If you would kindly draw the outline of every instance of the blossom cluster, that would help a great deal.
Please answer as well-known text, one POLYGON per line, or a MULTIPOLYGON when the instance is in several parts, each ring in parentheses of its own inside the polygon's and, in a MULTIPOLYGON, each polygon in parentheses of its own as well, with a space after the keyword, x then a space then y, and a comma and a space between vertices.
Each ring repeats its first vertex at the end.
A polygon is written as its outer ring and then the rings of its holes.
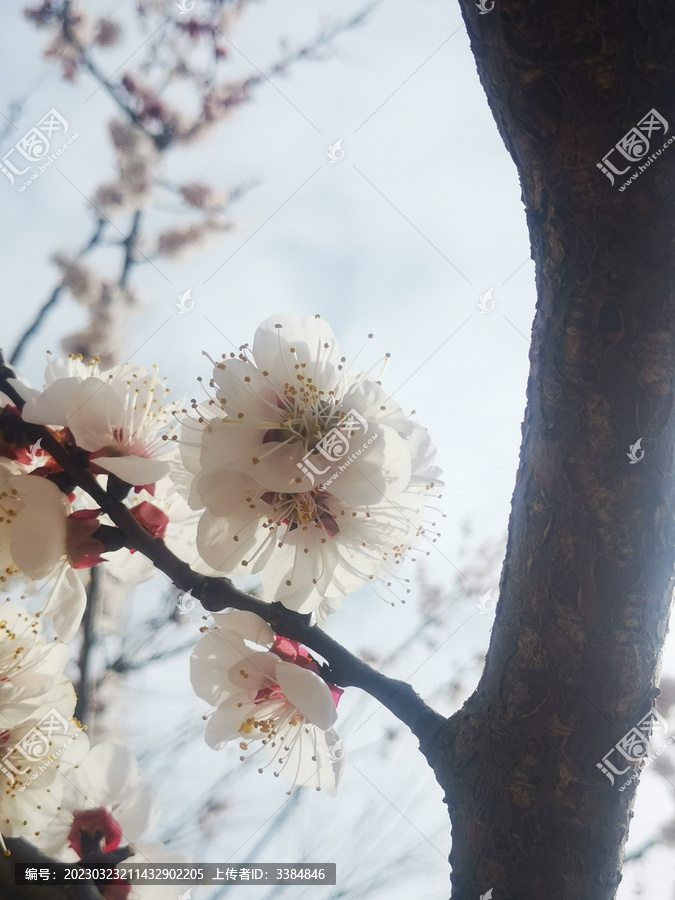
MULTIPOLYGON (((278 316, 261 323, 251 344, 214 362, 207 399, 186 409, 173 399, 156 372, 127 364, 109 370, 75 356, 49 363, 42 389, 31 388, 19 378, 8 379, 0 406, 0 591, 46 594, 40 614, 63 642, 75 636, 86 604, 85 582, 92 567, 103 564, 119 578, 138 581, 151 576, 152 566, 128 548, 123 534, 74 479, 65 459, 75 460, 110 496, 123 501, 139 524, 198 572, 231 576, 259 574, 264 601, 278 603, 320 625, 356 590, 377 580, 393 582, 408 551, 423 534, 424 502, 439 489, 430 438, 369 375, 348 370, 332 331, 320 317, 278 316), (41 428, 47 447, 21 440, 21 428, 41 428)), ((191 656, 191 681, 196 694, 214 709, 207 717, 206 743, 217 750, 231 743, 269 758, 263 765, 294 784, 334 793, 345 770, 346 754, 335 726, 342 689, 331 682, 327 668, 299 643, 274 632, 263 618, 246 611, 217 613, 191 656)), ((32 780, 20 766, 2 833, 29 834, 51 853, 82 853, 90 835, 103 835, 105 849, 117 848, 122 830, 134 843, 142 831, 123 798, 132 796, 135 813, 152 809, 150 794, 135 787, 138 771, 119 747, 96 745, 75 772, 53 792, 54 772, 76 757, 69 743, 49 777, 32 780), (50 784, 50 799, 26 812, 27 799, 50 784), (95 770, 105 771, 105 789, 94 785, 95 770)), ((33 642, 21 639, 21 666, 11 658, 11 641, 1 659, 0 712, 8 722, 4 746, 19 744, 45 713, 45 704, 66 722, 71 720, 75 694, 62 672, 67 656, 63 643, 46 644, 34 619, 12 604, 6 633, 29 629, 33 642)), ((77 753, 87 743, 78 730, 77 753)))

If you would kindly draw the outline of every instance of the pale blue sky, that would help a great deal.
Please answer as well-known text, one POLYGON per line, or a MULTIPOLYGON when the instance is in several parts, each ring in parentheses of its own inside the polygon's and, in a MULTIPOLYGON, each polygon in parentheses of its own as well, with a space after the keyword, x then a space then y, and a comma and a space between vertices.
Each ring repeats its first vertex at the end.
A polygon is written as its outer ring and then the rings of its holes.
MULTIPOLYGON (((365 369, 391 352, 382 385, 432 433, 445 479, 442 534, 426 563, 430 578, 447 584, 462 564, 457 555, 461 521, 473 522, 476 546, 505 532, 517 464, 535 297, 534 272, 516 171, 498 135, 479 82, 457 5, 437 0, 385 0, 374 9, 365 25, 338 38, 333 58, 297 65, 288 77, 276 78, 203 143, 173 153, 165 177, 184 182, 203 180, 225 191, 244 183, 257 183, 232 210, 236 228, 187 262, 158 261, 134 274, 134 282, 147 295, 146 309, 128 322, 127 356, 138 365, 158 364, 178 395, 193 396, 196 376, 210 374, 202 349, 215 356, 251 340, 257 323, 276 312, 319 313, 331 323, 348 360, 355 358, 371 331, 375 335, 358 359, 365 369), (189 286, 196 307, 187 315, 179 315, 174 302, 189 286), (341 138, 345 158, 331 165, 325 151, 341 138), (477 301, 491 287, 495 308, 482 315, 477 301)), ((84 74, 75 86, 63 84, 56 69, 39 58, 46 38, 20 19, 21 2, 3 4, 4 46, 0 59, 0 111, 27 94, 16 138, 55 106, 80 136, 58 163, 22 194, 1 179, 4 263, 2 346, 7 350, 50 292, 56 273, 48 258, 56 250, 73 250, 85 240, 90 228, 86 197, 113 173, 113 155, 103 128, 114 110, 108 97, 84 74)), ((396 821, 395 806, 428 837, 419 897, 443 897, 447 876, 447 822, 439 791, 410 737, 397 752, 404 755, 379 767, 371 756, 362 764, 378 787, 371 800, 396 821)), ((273 1, 251 5, 230 35, 233 74, 270 65, 282 36, 295 44, 314 35, 319 23, 360 10, 360 3, 273 1)), ((391 641, 402 637, 413 618, 405 608, 388 609, 364 589, 328 628, 349 646, 364 633, 391 641)), ((468 600, 456 612, 457 632, 439 655, 412 680, 423 694, 447 671, 486 646, 492 615, 480 616, 468 600)), ((39 384, 46 348, 58 352, 60 339, 82 320, 82 310, 66 299, 27 352, 22 373, 39 384)), ((354 772, 342 798, 304 802, 302 818, 311 836, 316 816, 342 830, 350 800, 368 790, 354 772)), ((192 694, 185 679, 183 695, 160 699, 149 685, 139 686, 136 721, 147 720, 154 708, 188 710, 192 694)), ((640 788, 633 841, 651 824, 646 800, 662 796, 658 777, 640 788)), ((102 69, 111 74, 139 45, 133 35, 119 48, 100 55, 102 69)), ((284 787, 274 783, 249 825, 265 820, 284 799, 284 787)), ((129 3, 101 2, 84 5, 129 20, 129 3)), ((648 858, 658 882, 673 866, 665 855, 659 868, 656 853, 648 858)), ((306 838, 296 827, 287 849, 290 859, 306 838)), ((193 774, 214 763, 205 747, 193 774)), ((348 866, 349 844, 334 850, 348 866)), ((355 721, 369 705, 353 701, 355 721)), ((157 222, 180 222, 158 210, 157 222)), ((628 875, 619 900, 631 897, 628 875)), ((388 888, 381 896, 400 896, 388 888)))

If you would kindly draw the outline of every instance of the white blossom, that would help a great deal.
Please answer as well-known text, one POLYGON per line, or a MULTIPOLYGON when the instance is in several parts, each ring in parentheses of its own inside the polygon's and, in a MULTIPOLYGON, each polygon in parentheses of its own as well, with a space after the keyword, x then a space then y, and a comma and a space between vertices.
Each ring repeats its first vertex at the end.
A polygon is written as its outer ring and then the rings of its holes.
POLYGON ((203 508, 196 542, 202 557, 213 569, 232 575, 260 572, 266 596, 300 612, 324 615, 337 606, 341 597, 398 565, 409 547, 421 534, 425 500, 438 487, 438 470, 430 465, 434 453, 425 430, 405 417, 397 404, 366 376, 346 373, 331 329, 320 319, 288 316, 269 319, 258 328, 252 350, 216 364, 214 371, 215 398, 184 423, 180 445, 184 463, 193 476, 188 500, 195 509, 203 508))
POLYGON ((166 401, 167 387, 158 378, 156 370, 151 374, 143 368, 125 364, 108 371, 100 371, 96 359, 87 365, 77 355, 51 363, 46 370, 46 387, 41 391, 31 391, 13 382, 26 399, 23 416, 26 421, 51 426, 68 427, 78 447, 90 452, 92 462, 101 470, 109 472, 133 485, 150 485, 169 472, 169 464, 161 459, 161 453, 167 449, 162 439, 172 428, 171 417, 175 407, 166 401))
POLYGON ((275 775, 282 775, 295 785, 322 789, 333 795, 347 763, 339 734, 332 728, 337 718, 336 705, 342 690, 328 685, 318 674, 318 666, 297 642, 278 637, 260 617, 248 612, 229 612, 214 615, 215 627, 202 638, 191 656, 191 681, 196 694, 217 708, 209 718, 205 737, 208 745, 217 750, 230 741, 237 741, 241 750, 247 750, 251 742, 260 741, 271 757, 275 775), (263 646, 268 649, 251 650, 247 642, 263 646))
POLYGON ((72 719, 76 699, 72 684, 62 673, 69 658, 68 648, 58 642, 46 643, 39 631, 38 620, 19 606, 6 601, 0 604, 0 778, 4 783, 4 789, 0 794, 0 834, 9 837, 24 837, 35 841, 57 814, 67 781, 62 775, 70 774, 89 748, 87 738, 76 721, 72 719))
POLYGON ((61 808, 48 828, 44 829, 37 844, 43 852, 67 861, 78 859, 77 854, 69 845, 69 836, 76 812, 106 809, 121 831, 120 845, 137 844, 155 822, 159 814, 158 797, 153 787, 145 780, 131 751, 123 745, 112 741, 106 741, 92 747, 77 768, 70 773, 61 800, 61 808))
POLYGON ((49 479, 33 474, 15 474, 17 466, 0 458, 0 591, 16 590, 18 580, 25 579, 46 587, 47 598, 40 613, 45 617, 52 619, 56 632, 61 639, 67 641, 73 637, 79 627, 86 603, 86 591, 77 570, 73 537, 76 533, 78 523, 71 519, 72 507, 67 497, 49 479))
MULTIPOLYGON (((135 758, 128 748, 116 742, 106 741, 92 747, 76 769, 69 771, 59 810, 35 841, 40 850, 52 857, 65 862, 74 862, 79 859, 78 846, 78 831, 101 833, 104 850, 113 850, 123 846, 131 846, 134 852, 124 861, 125 867, 137 864, 188 863, 188 859, 158 843, 148 843, 145 835, 159 817, 158 795, 142 774, 135 758)), ((128 900, 174 900, 178 893, 169 886, 136 885, 132 887, 128 900)))

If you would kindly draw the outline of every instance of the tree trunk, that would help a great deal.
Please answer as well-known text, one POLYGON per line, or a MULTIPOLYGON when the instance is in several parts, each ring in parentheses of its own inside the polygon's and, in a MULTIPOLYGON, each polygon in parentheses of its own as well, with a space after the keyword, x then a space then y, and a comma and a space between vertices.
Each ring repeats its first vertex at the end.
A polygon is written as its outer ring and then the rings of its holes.
MULTIPOLYGON (((675 142, 639 169, 675 132, 675 6, 655 0, 535 2, 531 0, 497 0, 492 12, 481 15, 473 0, 460 0, 478 70, 499 130, 519 171, 536 269, 538 299, 533 331, 523 439, 499 599, 485 670, 475 693, 445 727, 433 769, 446 794, 452 825, 452 900, 474 900, 493 887, 493 900, 610 900, 616 894, 636 783, 619 790, 640 763, 611 783, 597 763, 647 715, 653 704, 672 591, 675 538, 675 425, 672 414, 675 367, 675 310, 674 245, 675 142), (640 134, 652 143, 648 153, 629 139, 603 163, 615 183, 596 165, 642 119, 640 134), (637 171, 640 176, 621 192, 620 186, 637 171)), ((610 758, 617 770, 631 764, 616 752, 610 758)))

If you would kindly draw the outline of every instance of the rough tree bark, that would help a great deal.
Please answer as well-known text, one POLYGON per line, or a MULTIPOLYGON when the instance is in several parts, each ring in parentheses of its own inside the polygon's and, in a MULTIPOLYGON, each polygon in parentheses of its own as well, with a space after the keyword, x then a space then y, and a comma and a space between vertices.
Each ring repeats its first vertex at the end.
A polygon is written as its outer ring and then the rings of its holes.
MULTIPOLYGON (((433 768, 446 796, 452 823, 452 900, 473 900, 492 887, 494 900, 608 900, 615 897, 636 786, 621 792, 596 767, 610 748, 647 713, 653 703, 672 594, 675 528, 673 384, 675 372, 675 301, 673 207, 675 188, 675 144, 665 150, 623 193, 617 189, 638 167, 637 163, 612 186, 595 164, 653 107, 675 132, 675 6, 650 0, 568 0, 548 4, 527 0, 498 0, 491 14, 480 14, 472 0, 460 0, 480 76, 499 130, 519 171, 536 269, 538 300, 533 329, 523 440, 498 605, 485 670, 475 693, 445 727, 433 768), (631 465, 626 453, 640 437, 645 458, 631 465)), ((652 151, 665 142, 654 135, 652 151)))

